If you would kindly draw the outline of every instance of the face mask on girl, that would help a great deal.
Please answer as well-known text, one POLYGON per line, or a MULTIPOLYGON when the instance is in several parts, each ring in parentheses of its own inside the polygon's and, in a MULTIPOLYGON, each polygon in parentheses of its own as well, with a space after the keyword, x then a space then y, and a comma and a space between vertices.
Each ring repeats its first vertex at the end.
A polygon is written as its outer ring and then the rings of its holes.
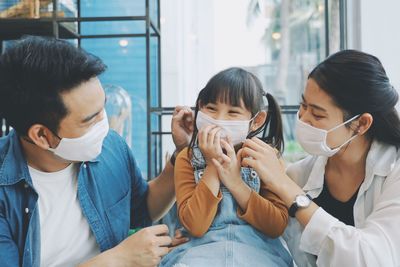
POLYGON ((49 148, 48 150, 52 152, 56 155, 60 157, 69 161, 86 162, 94 159, 101 153, 103 141, 107 134, 109 130, 109 126, 107 116, 104 110, 104 115, 102 120, 96 123, 87 133, 80 137, 76 138, 61 138, 60 142, 56 148, 49 148))
POLYGON ((249 132, 250 123, 251 123, 257 115, 257 113, 253 118, 249 120, 231 121, 233 120, 218 120, 214 119, 203 112, 199 110, 197 116, 196 123, 197 129, 201 129, 207 126, 211 125, 215 125, 221 128, 221 138, 226 138, 224 137, 229 136, 233 145, 236 145, 240 143, 244 142, 249 132))
POLYGON ((300 120, 298 111, 297 115, 296 126, 296 136, 297 140, 305 151, 310 154, 313 155, 323 156, 330 157, 337 153, 340 149, 351 141, 359 135, 353 136, 341 145, 333 149, 327 145, 327 134, 345 125, 350 122, 359 117, 359 115, 355 116, 341 124, 340 124, 329 130, 327 130, 316 128, 300 120))

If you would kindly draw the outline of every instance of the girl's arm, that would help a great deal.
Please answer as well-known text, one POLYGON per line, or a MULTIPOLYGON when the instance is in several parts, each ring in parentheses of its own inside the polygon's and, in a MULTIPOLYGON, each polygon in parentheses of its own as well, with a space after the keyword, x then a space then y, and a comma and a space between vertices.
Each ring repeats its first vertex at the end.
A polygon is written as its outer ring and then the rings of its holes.
POLYGON ((268 190, 263 183, 261 185, 260 194, 258 194, 254 191, 252 191, 248 204, 247 209, 244 211, 238 209, 237 213, 240 218, 246 221, 255 228, 270 237, 274 238, 278 237, 282 235, 288 223, 288 210, 286 207, 284 202, 275 194, 268 190))
POLYGON ((210 226, 217 212, 218 204, 222 198, 222 196, 219 190, 219 182, 215 168, 211 165, 207 166, 200 182, 196 184, 193 170, 186 148, 177 157, 175 165, 175 186, 178 214, 181 223, 193 236, 200 237, 206 233, 210 226))
POLYGON ((267 189, 263 183, 261 185, 260 195, 253 190, 242 180, 241 173, 242 152, 240 151, 236 154, 231 143, 221 140, 221 144, 225 150, 227 154, 222 156, 220 161, 213 159, 213 162, 218 172, 219 178, 232 194, 239 206, 237 213, 240 218, 246 221, 258 230, 271 237, 277 237, 281 235, 286 227, 288 222, 288 211, 283 201, 267 189))

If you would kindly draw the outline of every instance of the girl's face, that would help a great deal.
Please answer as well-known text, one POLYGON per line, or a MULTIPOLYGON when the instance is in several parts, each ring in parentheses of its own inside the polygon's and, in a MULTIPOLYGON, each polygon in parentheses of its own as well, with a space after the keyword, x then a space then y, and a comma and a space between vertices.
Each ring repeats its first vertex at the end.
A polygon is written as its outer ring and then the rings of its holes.
MULTIPOLYGON (((300 120, 312 126, 320 129, 329 130, 344 122, 344 113, 340 108, 336 106, 332 98, 320 88, 316 82, 312 79, 308 79, 304 93, 302 96, 302 102, 300 103, 299 116, 300 120)), ((352 124, 348 124, 347 126, 351 125, 351 129, 345 126, 340 127, 328 133, 327 140, 328 147, 334 148, 339 146, 352 137, 356 128, 352 124)), ((356 119, 353 123, 356 124, 356 119)))
POLYGON ((219 102, 215 103, 209 103, 205 105, 200 107, 200 111, 201 111, 214 119, 219 120, 236 120, 234 121, 243 120, 249 120, 253 117, 252 116, 251 112, 244 107, 243 101, 240 101, 241 105, 237 107, 230 105, 226 103, 219 102))

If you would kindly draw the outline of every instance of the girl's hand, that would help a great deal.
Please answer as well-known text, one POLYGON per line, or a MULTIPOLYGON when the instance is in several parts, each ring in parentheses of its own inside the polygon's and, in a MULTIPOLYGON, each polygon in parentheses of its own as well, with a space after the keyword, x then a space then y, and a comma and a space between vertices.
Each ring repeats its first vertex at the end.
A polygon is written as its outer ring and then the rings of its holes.
POLYGON ((241 166, 240 162, 241 162, 240 154, 236 155, 234 148, 231 142, 228 142, 222 139, 220 141, 222 146, 226 151, 228 155, 222 154, 220 160, 213 158, 212 161, 216 167, 220 181, 229 189, 236 187, 244 182, 241 177, 241 166))
POLYGON ((212 162, 212 158, 220 159, 223 154, 224 156, 221 146, 221 141, 220 134, 221 128, 218 127, 214 125, 209 125, 204 128, 200 129, 198 135, 199 147, 206 161, 207 165, 211 164, 212 162))
POLYGON ((243 147, 240 151, 242 158, 241 164, 244 166, 253 168, 258 174, 267 187, 273 187, 281 182, 283 177, 286 177, 284 165, 280 161, 278 157, 276 149, 275 149, 262 141, 256 137, 254 137, 245 141, 243 147))

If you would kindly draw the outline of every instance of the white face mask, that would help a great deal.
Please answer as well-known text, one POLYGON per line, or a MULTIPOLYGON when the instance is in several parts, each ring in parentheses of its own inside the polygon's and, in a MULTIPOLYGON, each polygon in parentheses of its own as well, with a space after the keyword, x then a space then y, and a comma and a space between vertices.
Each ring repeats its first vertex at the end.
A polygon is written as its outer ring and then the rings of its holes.
POLYGON ((327 135, 328 133, 337 129, 356 119, 359 115, 355 116, 341 124, 329 130, 327 130, 316 128, 300 120, 298 111, 297 115, 296 126, 296 136, 297 140, 304 150, 308 153, 312 155, 316 155, 330 157, 337 153, 340 149, 351 141, 359 135, 355 135, 349 139, 341 145, 333 149, 327 145, 327 135))
POLYGON ((216 120, 204 113, 200 111, 198 111, 196 122, 197 129, 201 129, 207 126, 211 125, 215 125, 221 128, 221 138, 226 138, 224 137, 229 136, 233 145, 235 145, 244 142, 249 132, 250 123, 255 117, 255 115, 252 119, 248 120, 233 121, 231 120, 216 120))
POLYGON ((109 130, 109 126, 107 116, 104 110, 104 115, 103 119, 95 124, 87 133, 80 137, 76 138, 62 138, 60 142, 56 148, 49 148, 48 150, 53 152, 56 155, 60 157, 69 161, 86 162, 94 159, 101 153, 103 141, 107 134, 109 130))

